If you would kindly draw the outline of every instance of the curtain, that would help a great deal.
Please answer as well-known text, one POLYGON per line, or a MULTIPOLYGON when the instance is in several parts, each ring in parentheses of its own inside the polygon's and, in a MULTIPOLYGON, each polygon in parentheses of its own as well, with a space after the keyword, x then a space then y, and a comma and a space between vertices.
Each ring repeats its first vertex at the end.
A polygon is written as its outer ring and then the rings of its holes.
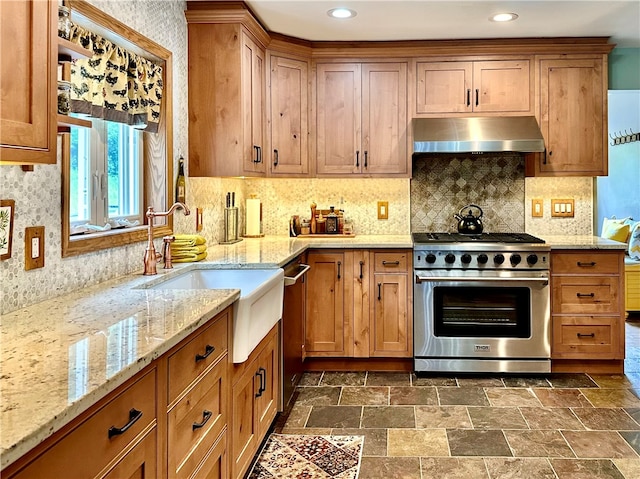
POLYGON ((93 58, 74 60, 71 65, 71 112, 85 114, 92 117, 126 124, 153 133, 157 132, 160 119, 160 109, 163 90, 163 68, 149 60, 128 51, 100 36, 77 25, 73 25, 71 31, 71 41, 93 52, 93 58))

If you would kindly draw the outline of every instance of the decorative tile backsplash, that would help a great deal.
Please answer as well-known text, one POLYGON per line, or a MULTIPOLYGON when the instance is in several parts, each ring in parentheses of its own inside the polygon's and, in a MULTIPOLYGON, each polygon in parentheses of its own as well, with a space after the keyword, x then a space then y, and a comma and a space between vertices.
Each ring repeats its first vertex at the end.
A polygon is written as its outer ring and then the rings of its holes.
POLYGON ((411 229, 415 232, 449 232, 457 231, 457 222, 453 216, 463 207, 469 204, 479 205, 483 212, 484 232, 503 232, 524 231, 524 201, 525 195, 524 158, 518 154, 487 154, 485 155, 461 155, 456 157, 439 155, 424 155, 414 160, 413 175, 411 182, 411 229))

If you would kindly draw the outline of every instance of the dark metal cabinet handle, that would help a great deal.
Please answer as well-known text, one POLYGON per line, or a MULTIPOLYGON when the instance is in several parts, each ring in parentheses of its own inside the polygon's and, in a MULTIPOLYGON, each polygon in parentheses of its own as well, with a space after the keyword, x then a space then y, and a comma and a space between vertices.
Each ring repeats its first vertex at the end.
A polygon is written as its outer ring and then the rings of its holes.
POLYGON ((392 265, 398 266, 400 263, 401 262, 397 260, 395 261, 382 261, 382 264, 383 266, 392 265))
POLYGON ((593 338, 595 337, 595 333, 593 333, 587 334, 577 333, 577 337, 580 338, 590 337, 593 338))
POLYGON ((195 359, 196 362, 198 362, 205 359, 211 354, 215 351, 215 347, 210 345, 206 345, 204 354, 196 354, 195 359))
POLYGON ((261 370, 264 368, 260 368, 255 374, 259 379, 260 380, 260 384, 258 390, 258 391, 255 396, 256 398, 261 397, 264 390, 264 386, 263 381, 264 383, 264 378, 261 372, 261 370))
POLYGON ((356 152, 356 167, 359 167, 359 153, 360 153, 358 149, 356 152))
POLYGON ((278 166, 279 160, 278 150, 276 149, 274 149, 274 166, 278 166))
POLYGON ((133 407, 129 412, 129 419, 128 423, 123 426, 122 428, 118 428, 114 426, 110 427, 108 431, 108 436, 110 440, 114 436, 120 435, 124 433, 134 424, 142 417, 142 411, 137 410, 133 407))
POLYGON ((593 262, 577 262, 577 266, 580 267, 594 267, 596 264, 596 262, 595 262, 591 261, 593 262))
POLYGON ((338 261, 337 266, 337 278, 340 279, 341 277, 341 263, 342 262, 338 261))
POLYGON ((378 298, 377 298, 380 302, 381 298, 381 283, 378 283, 378 298))
POLYGON ((479 89, 476 89, 475 92, 476 95, 475 106, 478 106, 479 104, 479 89))
POLYGON ((543 164, 547 164, 547 151, 545 148, 543 158, 543 164))
POLYGON ((198 423, 193 423, 192 426, 192 430, 195 431, 195 430, 203 427, 208 421, 212 416, 212 412, 204 409, 203 414, 203 418, 202 422, 198 423))
POLYGON ((359 278, 362 279, 363 279, 363 271, 364 261, 361 261, 359 262, 360 266, 360 273, 359 278))
POLYGON ((466 105, 467 107, 471 105, 471 98, 470 100, 471 89, 467 89, 467 94, 466 105))
POLYGON ((259 146, 257 147, 258 151, 258 158, 257 162, 260 163, 262 162, 262 148, 259 146))
POLYGON ((258 163, 259 161, 259 146, 255 145, 253 145, 254 153, 255 151, 255 156, 253 160, 254 163, 258 163))
POLYGON ((368 166, 368 151, 365 150, 364 153, 364 168, 367 168, 368 166))
POLYGON ((588 297, 592 298, 595 297, 595 293, 576 293, 577 297, 579 298, 588 297))

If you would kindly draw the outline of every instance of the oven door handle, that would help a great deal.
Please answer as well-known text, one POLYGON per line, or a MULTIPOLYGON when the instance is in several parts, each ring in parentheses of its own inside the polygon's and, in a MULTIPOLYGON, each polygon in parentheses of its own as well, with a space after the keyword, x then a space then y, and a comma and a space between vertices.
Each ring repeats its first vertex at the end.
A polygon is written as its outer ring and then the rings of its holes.
POLYGON ((506 278, 502 277, 481 277, 483 278, 475 277, 446 277, 424 276, 416 275, 416 283, 431 282, 455 281, 458 282, 506 282, 504 281, 531 282, 542 283, 547 286, 549 280, 548 278, 540 277, 512 277, 506 278))

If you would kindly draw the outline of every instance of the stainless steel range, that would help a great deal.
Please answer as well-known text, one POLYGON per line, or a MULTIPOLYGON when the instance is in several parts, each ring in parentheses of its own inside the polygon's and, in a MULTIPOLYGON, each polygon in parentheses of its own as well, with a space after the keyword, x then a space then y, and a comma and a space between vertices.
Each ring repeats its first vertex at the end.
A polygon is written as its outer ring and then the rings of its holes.
POLYGON ((477 235, 466 235, 454 233, 414 233, 414 367, 417 372, 498 372, 541 373, 550 372, 550 322, 549 247, 543 240, 524 233, 488 233, 477 235))

